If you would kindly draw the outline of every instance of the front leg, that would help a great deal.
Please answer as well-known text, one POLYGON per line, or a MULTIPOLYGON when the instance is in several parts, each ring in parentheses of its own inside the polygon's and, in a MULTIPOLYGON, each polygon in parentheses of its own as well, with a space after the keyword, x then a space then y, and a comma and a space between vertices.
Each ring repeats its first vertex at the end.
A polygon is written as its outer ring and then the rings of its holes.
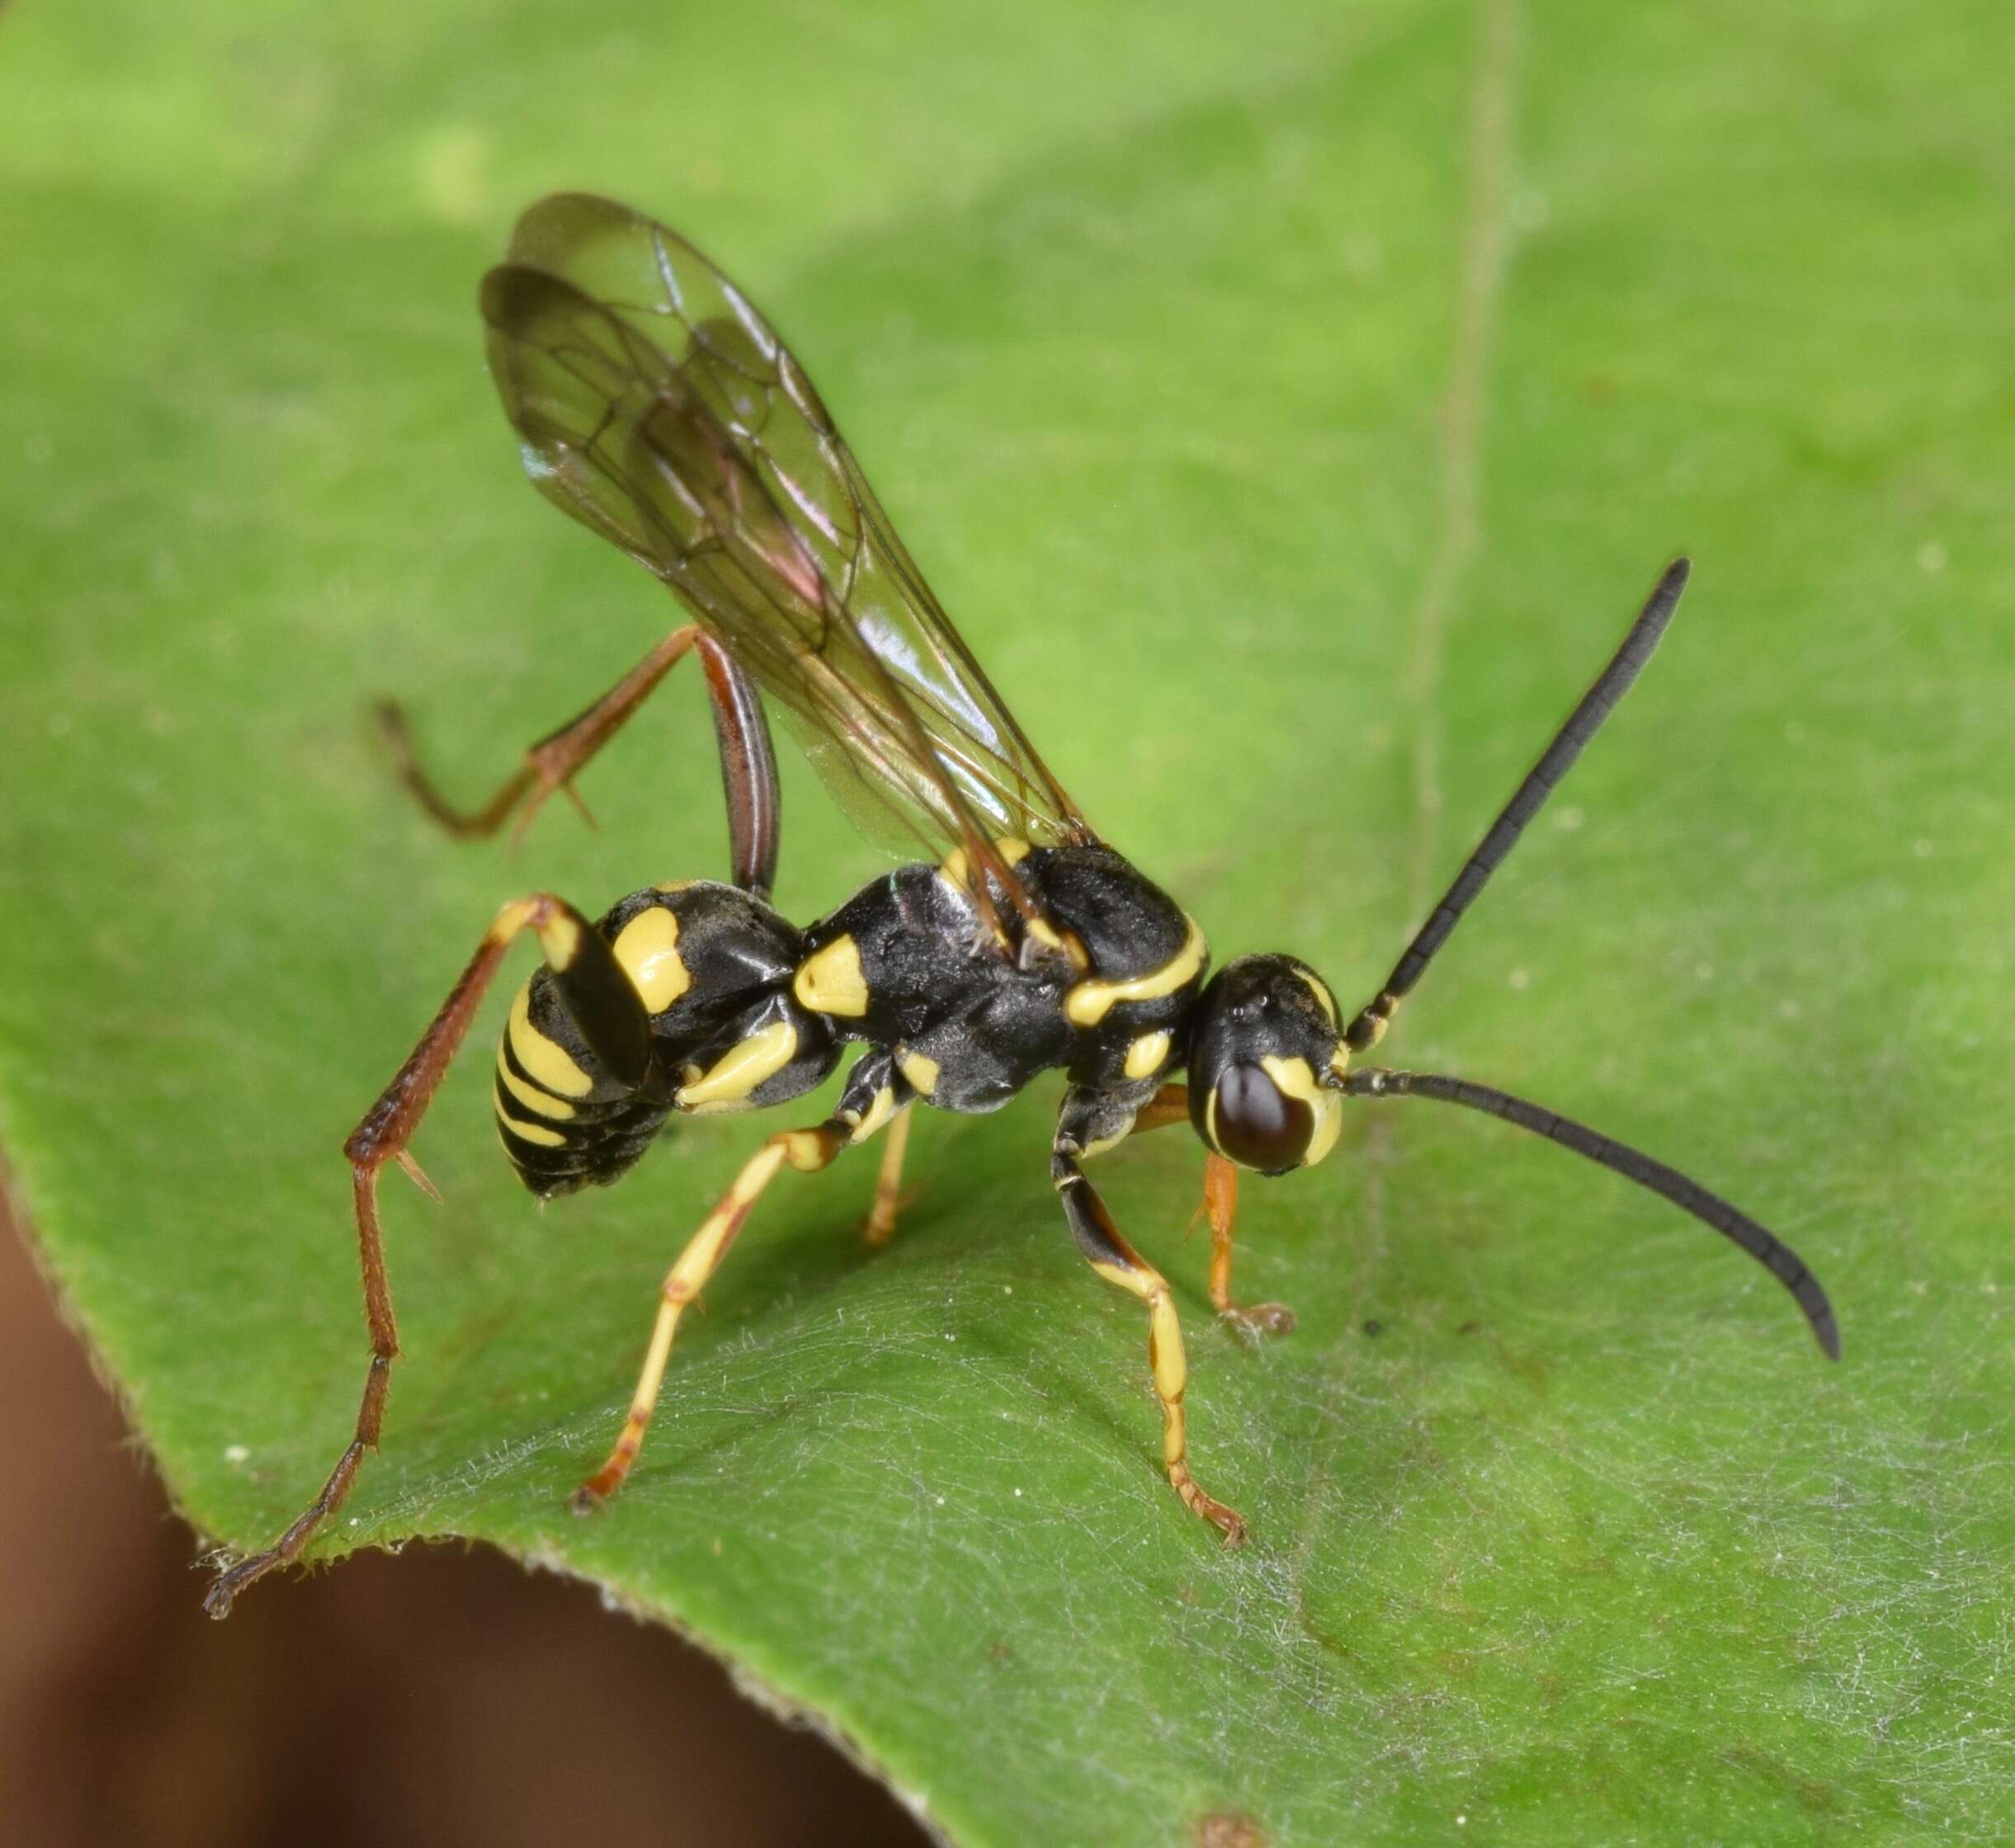
POLYGON ((1076 1244, 1097 1274, 1143 1300, 1150 1315, 1149 1361, 1163 1417, 1164 1461, 1169 1480, 1186 1506, 1222 1530, 1226 1545, 1239 1545, 1245 1539, 1245 1523, 1235 1511, 1207 1494, 1192 1478, 1187 1459, 1187 1433, 1183 1402, 1187 1383, 1187 1364, 1180 1326, 1168 1283, 1123 1238, 1082 1170, 1081 1160, 1121 1139, 1133 1127, 1135 1109, 1075 1088, 1066 1096, 1053 1146, 1052 1176, 1076 1244))
MULTIPOLYGON (((1238 1200, 1238 1170, 1235 1164, 1212 1152, 1206 1157, 1203 1202, 1196 1216, 1207 1218, 1212 1237, 1212 1254, 1209 1273, 1209 1295, 1220 1318, 1242 1334, 1256 1340, 1269 1334, 1290 1332, 1297 1326, 1294 1313, 1284 1304, 1272 1301, 1247 1307, 1235 1303, 1230 1294, 1234 1253, 1233 1233, 1238 1200)), ((1178 1082, 1163 1086, 1139 1112, 1132 1127, 1138 1133, 1190 1121, 1187 1087, 1178 1082)))
POLYGON ((1202 1212, 1207 1219, 1212 1236, 1212 1253, 1209 1275, 1209 1296, 1221 1318, 1244 1336, 1255 1339, 1271 1334, 1291 1332, 1297 1324, 1293 1311, 1278 1301, 1245 1306, 1234 1302, 1230 1292, 1234 1252, 1233 1231, 1237 1209, 1239 1172, 1236 1165, 1212 1151, 1206 1157, 1202 1212))

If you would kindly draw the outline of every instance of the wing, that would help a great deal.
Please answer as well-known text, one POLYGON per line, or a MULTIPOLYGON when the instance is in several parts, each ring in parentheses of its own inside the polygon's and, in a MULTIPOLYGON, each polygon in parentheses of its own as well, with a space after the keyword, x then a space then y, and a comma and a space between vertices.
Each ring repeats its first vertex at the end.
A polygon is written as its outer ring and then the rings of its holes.
MULTIPOLYGON (((939 854, 956 847, 1029 917, 1033 904, 991 845, 1003 834, 1043 844, 1092 842, 1096 836, 1040 758, 929 591, 809 381, 770 327, 729 280, 677 234, 627 207, 587 195, 555 195, 531 207, 517 225, 507 262, 485 276, 481 293, 492 370, 536 486, 563 509, 622 548, 667 583, 796 721, 811 759, 848 812, 881 837, 908 836, 939 854)), ((992 920, 987 884, 974 872, 974 894, 992 920)))

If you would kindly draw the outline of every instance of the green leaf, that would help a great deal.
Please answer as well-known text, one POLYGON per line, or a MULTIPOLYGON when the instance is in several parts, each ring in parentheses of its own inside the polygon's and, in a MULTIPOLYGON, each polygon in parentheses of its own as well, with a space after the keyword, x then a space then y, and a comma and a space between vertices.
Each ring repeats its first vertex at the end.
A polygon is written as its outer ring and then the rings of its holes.
MULTIPOLYGON (((708 729, 695 688, 675 686, 588 776, 599 834, 555 810, 517 854, 445 844, 401 800, 361 718, 374 694, 403 695, 444 778, 472 794, 639 655, 675 615, 659 591, 527 493, 481 369, 473 287, 519 206, 561 184, 629 196, 688 229, 788 330, 950 609, 1087 812, 1203 920, 1219 955, 1285 945, 1365 994, 1676 549, 1696 555, 1696 584, 1660 659, 1406 1007, 1388 1051, 1532 1095, 1687 1167, 1789 1238, 1832 1289, 1847 1355, 1826 1368, 1772 1281, 1691 1221, 1563 1153, 1452 1110, 1364 1105, 1323 1169, 1244 1195, 1243 1288, 1298 1308, 1299 1332, 1255 1351, 1210 1323, 1194 1244, 1195 1145, 1156 1136, 1101 1165, 1115 1214, 1174 1279, 1191 1338, 1193 1461, 1253 1532, 1229 1554, 1163 1484, 1140 1313, 1074 1256, 1046 1183, 1050 1082, 995 1118, 922 1124, 898 1242, 871 1257, 855 1235, 871 1164, 779 1183, 682 1339, 633 1484, 592 1523, 564 1506, 620 1418, 663 1267, 754 1142, 748 1122, 682 1125, 623 1187, 535 1212, 496 1154, 480 1049, 451 1077, 418 1144, 446 1201, 388 1190, 389 1256, 405 1343, 385 1436, 323 1555, 416 1534, 468 1534, 593 1578, 824 1718, 959 1842, 1175 1843, 1250 1821, 1273 1843, 2005 1840, 2015 1825, 2010 1678, 2015 1378, 2007 1253, 2015 682, 2015 297, 2003 7, 1699 9, 1417 3, 977 9, 205 4, 10 12, 0 40, 5 800, 0 806, 0 1131, 50 1266, 196 1525, 251 1545, 295 1511, 348 1435, 365 1359, 340 1140, 420 1030, 501 898, 548 885, 586 905, 724 864, 708 729)), ((810 917, 875 870, 794 762, 781 903, 810 917)))

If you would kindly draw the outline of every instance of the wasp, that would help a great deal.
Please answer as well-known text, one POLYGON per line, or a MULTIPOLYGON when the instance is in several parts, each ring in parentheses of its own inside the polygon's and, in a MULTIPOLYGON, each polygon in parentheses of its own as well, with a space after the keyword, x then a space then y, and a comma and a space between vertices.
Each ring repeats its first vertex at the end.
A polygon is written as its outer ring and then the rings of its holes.
POLYGON ((1050 1172, 1069 1232, 1093 1272, 1142 1304, 1168 1480, 1183 1506, 1238 1544, 1246 1523, 1196 1479, 1189 1460, 1184 1341, 1170 1285, 1121 1233, 1085 1170, 1130 1134, 1187 1122, 1204 1143, 1210 1298, 1218 1313, 1255 1334, 1292 1327, 1285 1308, 1234 1300, 1233 1235, 1240 1171, 1276 1176, 1319 1163, 1337 1144, 1344 1099, 1427 1098, 1479 1110, 1558 1143, 1663 1196, 1756 1257, 1791 1293, 1827 1356, 1839 1355, 1837 1322, 1821 1285, 1788 1246, 1727 1201, 1664 1163, 1536 1105, 1465 1078, 1361 1065, 1467 909, 1653 653, 1677 609, 1689 568, 1678 559, 1369 1002, 1348 1016, 1317 971, 1289 954, 1244 954, 1212 973, 1205 931, 1177 901, 1100 837, 1043 761, 927 586, 804 370, 743 293, 687 242, 637 210, 591 196, 559 195, 531 206, 479 290, 491 370, 535 487, 667 584, 690 616, 577 719, 544 738, 482 809, 456 809, 421 770, 395 708, 384 714, 404 780, 422 805, 456 834, 488 835, 563 791, 685 657, 697 658, 712 708, 728 812, 731 878, 648 885, 593 920, 546 891, 506 903, 417 1046, 347 1140, 371 1355, 353 1437, 313 1501, 271 1546, 223 1570, 205 1601, 220 1616, 249 1582, 295 1558, 342 1503, 381 1430, 398 1339, 382 1247, 377 1185, 388 1162, 433 1191, 409 1150, 413 1134, 514 940, 531 932, 544 960, 512 1002, 493 1072, 496 1131, 521 1182, 541 1200, 621 1178, 672 1118, 762 1110, 805 1096, 860 1048, 829 1115, 767 1137, 680 1252, 664 1280, 635 1394, 611 1450, 573 1498, 584 1512, 616 1493, 638 1459, 680 1325, 780 1172, 816 1172, 879 1134, 885 1139, 867 1238, 890 1237, 912 1109, 992 1112, 1049 1070, 1064 1074, 1050 1172), (778 783, 764 695, 789 718, 841 805, 912 856, 808 926, 789 922, 769 902, 780 848, 778 783))

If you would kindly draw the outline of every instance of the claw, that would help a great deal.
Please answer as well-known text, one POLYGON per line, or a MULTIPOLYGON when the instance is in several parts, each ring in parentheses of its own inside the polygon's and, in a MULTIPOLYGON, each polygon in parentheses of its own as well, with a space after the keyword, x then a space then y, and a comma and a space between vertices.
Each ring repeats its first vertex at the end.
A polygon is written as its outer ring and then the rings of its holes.
POLYGON ((1220 1318, 1243 1337, 1254 1342, 1269 1335, 1291 1333, 1297 1325, 1297 1318, 1287 1306, 1276 1302, 1248 1306, 1232 1305, 1220 1311, 1220 1318))

